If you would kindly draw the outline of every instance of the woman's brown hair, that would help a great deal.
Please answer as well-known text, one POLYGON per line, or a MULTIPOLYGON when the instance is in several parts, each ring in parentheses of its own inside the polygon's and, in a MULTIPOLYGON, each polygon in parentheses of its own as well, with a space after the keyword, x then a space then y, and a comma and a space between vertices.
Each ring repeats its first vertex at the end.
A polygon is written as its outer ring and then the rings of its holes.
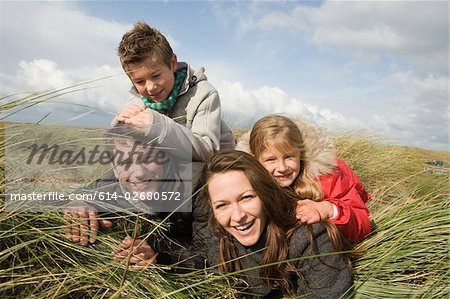
MULTIPOLYGON (((262 279, 273 288, 275 280, 283 292, 288 294, 292 287, 289 283, 289 276, 291 272, 298 272, 291 263, 287 262, 289 247, 289 239, 299 226, 295 218, 295 209, 298 198, 294 193, 279 186, 269 173, 265 169, 254 157, 247 153, 239 151, 231 151, 231 152, 215 154, 204 168, 203 173, 204 193, 202 197, 206 200, 206 204, 211 205, 207 184, 216 174, 225 174, 229 171, 242 171, 248 179, 253 189, 262 202, 263 209, 266 215, 266 235, 265 248, 261 260, 261 265, 270 265, 261 268, 260 273, 262 279)), ((215 219, 213 213, 210 213, 210 224, 219 238, 219 253, 218 257, 219 269, 223 274, 242 270, 232 236, 223 229, 215 219)), ((333 224, 325 225, 327 231, 339 234, 333 224)), ((310 228, 309 231, 312 248, 315 248, 315 241, 310 228)), ((335 246, 340 243, 332 241, 335 246)), ((336 252, 342 248, 335 248, 336 252)))

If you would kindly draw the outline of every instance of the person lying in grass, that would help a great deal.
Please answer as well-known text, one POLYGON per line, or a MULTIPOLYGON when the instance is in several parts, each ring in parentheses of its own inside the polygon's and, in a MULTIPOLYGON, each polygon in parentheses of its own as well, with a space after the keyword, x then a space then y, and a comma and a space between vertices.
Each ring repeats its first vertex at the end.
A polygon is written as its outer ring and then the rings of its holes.
MULTIPOLYGON (((241 151, 233 151, 228 153, 220 153, 213 156, 203 170, 204 193, 202 197, 203 203, 211 209, 209 224, 217 238, 190 254, 204 257, 203 266, 212 266, 221 273, 237 277, 246 287, 240 288, 241 293, 256 297, 290 295, 300 295, 306 298, 338 298, 349 292, 352 285, 352 273, 348 257, 339 252, 343 250, 343 241, 334 224, 327 221, 311 224, 300 223, 296 221, 294 211, 297 205, 297 196, 288 190, 281 188, 253 156, 241 151)), ((114 250, 115 260, 124 260, 131 254, 131 261, 139 265, 150 263, 159 263, 160 259, 145 240, 127 240, 114 250)), ((202 263, 196 263, 197 267, 202 263)))
MULTIPOLYGON (((178 160, 171 155, 169 151, 153 146, 142 141, 141 134, 133 126, 125 125, 119 125, 107 131, 105 138, 105 147, 111 162, 111 169, 100 178, 88 185, 78 189, 73 193, 80 194, 90 194, 94 196, 92 201, 74 201, 64 208, 64 215, 69 224, 66 228, 66 237, 73 242, 83 245, 95 242, 99 228, 109 229, 113 226, 112 218, 124 217, 136 214, 145 214, 148 219, 161 220, 167 217, 171 211, 175 210, 183 200, 185 185, 179 176, 178 160), (172 200, 166 200, 170 196, 172 200)), ((170 215, 165 224, 171 223, 170 230, 170 235, 179 237, 183 234, 183 238, 190 243, 191 235, 191 213, 184 213, 178 212, 170 215)))
POLYGON ((366 191, 361 181, 347 165, 335 155, 329 144, 319 130, 302 120, 295 122, 287 117, 279 115, 273 115, 264 117, 256 122, 251 131, 242 137, 238 144, 238 148, 253 154, 269 173, 273 176, 280 186, 294 190, 302 200, 298 201, 296 212, 297 219, 305 223, 314 223, 324 220, 328 220, 336 225, 346 238, 353 243, 358 243, 371 233, 371 226, 368 209, 365 203, 372 198, 366 191))

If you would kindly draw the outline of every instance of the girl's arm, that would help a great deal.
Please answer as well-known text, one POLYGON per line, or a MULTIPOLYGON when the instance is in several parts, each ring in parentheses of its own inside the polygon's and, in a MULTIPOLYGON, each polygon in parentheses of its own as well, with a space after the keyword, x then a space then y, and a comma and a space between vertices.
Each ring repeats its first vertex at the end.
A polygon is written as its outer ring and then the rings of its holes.
POLYGON ((328 175, 320 177, 320 182, 322 186, 325 196, 324 200, 333 204, 335 208, 335 215, 328 220, 336 224, 338 228, 349 241, 354 242, 359 242, 371 232, 371 226, 369 218, 370 214, 365 203, 371 199, 365 189, 361 181, 351 169, 342 161, 337 158, 337 167, 336 171, 328 175))

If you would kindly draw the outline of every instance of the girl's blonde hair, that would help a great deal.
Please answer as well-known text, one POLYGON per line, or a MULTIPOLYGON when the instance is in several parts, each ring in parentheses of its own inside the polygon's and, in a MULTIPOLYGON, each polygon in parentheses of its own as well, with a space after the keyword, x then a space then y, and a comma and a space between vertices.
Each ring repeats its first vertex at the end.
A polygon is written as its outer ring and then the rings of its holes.
POLYGON ((299 174, 290 187, 303 199, 310 199, 316 201, 320 201, 324 198, 324 194, 318 178, 314 174, 305 171, 306 157, 305 152, 306 152, 302 134, 297 126, 292 120, 287 117, 279 115, 271 115, 262 118, 255 123, 250 133, 249 144, 250 150, 259 162, 262 154, 273 146, 280 151, 285 153, 294 152, 298 152, 300 157, 300 170, 299 174))

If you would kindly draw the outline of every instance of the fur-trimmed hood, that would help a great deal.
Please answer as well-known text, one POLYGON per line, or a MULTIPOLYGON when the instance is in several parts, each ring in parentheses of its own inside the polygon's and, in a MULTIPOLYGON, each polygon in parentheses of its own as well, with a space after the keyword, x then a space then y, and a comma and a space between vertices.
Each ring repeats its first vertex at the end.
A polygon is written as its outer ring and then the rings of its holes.
MULTIPOLYGON (((314 177, 318 177, 322 175, 331 173, 337 165, 336 156, 335 152, 330 140, 326 136, 324 130, 318 127, 313 125, 302 118, 291 118, 297 125, 302 135, 306 150, 304 158, 305 160, 305 172, 309 173, 314 177)), ((249 138, 251 130, 249 130, 240 137, 236 149, 252 154, 249 147, 249 138)))

